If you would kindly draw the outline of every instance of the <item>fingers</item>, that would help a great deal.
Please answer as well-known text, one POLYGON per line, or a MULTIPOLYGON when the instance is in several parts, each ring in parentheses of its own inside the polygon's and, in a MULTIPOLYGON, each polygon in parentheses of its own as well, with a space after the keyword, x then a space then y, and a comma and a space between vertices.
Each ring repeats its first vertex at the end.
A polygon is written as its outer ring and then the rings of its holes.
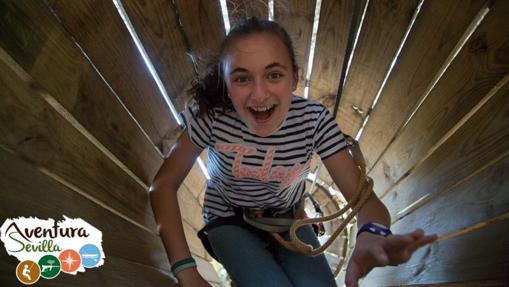
POLYGON ((358 280, 363 277, 363 272, 361 268, 357 263, 352 260, 351 259, 348 265, 345 277, 345 285, 348 287, 358 287, 358 280))
POLYGON ((419 248, 423 246, 431 243, 437 240, 438 236, 434 234, 433 235, 425 236, 419 240, 411 244, 407 249, 412 253, 419 248))

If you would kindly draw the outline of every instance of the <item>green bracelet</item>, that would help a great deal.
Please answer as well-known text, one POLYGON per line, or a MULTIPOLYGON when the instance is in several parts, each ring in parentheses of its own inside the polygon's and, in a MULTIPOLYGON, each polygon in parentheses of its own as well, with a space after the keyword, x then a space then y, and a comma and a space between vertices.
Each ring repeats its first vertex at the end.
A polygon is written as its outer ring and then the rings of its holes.
POLYGON ((192 258, 187 258, 176 262, 171 266, 171 270, 175 277, 180 271, 181 271, 187 268, 193 267, 196 266, 196 261, 192 258))

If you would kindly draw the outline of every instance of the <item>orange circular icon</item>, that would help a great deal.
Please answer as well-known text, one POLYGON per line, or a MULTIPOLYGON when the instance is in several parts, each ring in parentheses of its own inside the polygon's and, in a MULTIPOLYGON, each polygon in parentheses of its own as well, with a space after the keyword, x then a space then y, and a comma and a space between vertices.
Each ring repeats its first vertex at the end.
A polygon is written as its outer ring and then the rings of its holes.
POLYGON ((33 284, 39 280, 41 272, 39 265, 35 262, 30 260, 26 260, 21 262, 17 265, 16 272, 16 276, 18 280, 22 283, 26 285, 29 285, 33 284))
POLYGON ((81 264, 81 258, 80 254, 76 251, 71 249, 67 249, 67 250, 62 251, 58 257, 61 263, 61 270, 66 273, 73 273, 77 271, 81 264))

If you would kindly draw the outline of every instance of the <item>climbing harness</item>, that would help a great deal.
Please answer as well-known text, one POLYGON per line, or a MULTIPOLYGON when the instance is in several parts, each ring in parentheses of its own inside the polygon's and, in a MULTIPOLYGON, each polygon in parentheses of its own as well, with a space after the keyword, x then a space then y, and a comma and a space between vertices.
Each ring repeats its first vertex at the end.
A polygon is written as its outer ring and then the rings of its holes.
POLYGON ((245 209, 243 214, 243 218, 245 222, 259 229, 269 232, 281 245, 290 250, 310 256, 318 255, 327 249, 343 231, 346 227, 367 201, 373 192, 373 182, 371 178, 366 175, 366 168, 365 161, 357 141, 350 137, 346 136, 347 145, 351 153, 355 163, 360 170, 360 174, 357 188, 353 196, 346 206, 335 213, 327 216, 316 218, 304 218, 304 201, 303 199, 294 212, 294 218, 264 217, 262 211, 245 209), (302 226, 326 222, 337 219, 350 209, 352 210, 341 223, 337 229, 324 244, 317 248, 313 248, 312 246, 301 241, 295 232, 302 226), (290 241, 285 240, 279 233, 289 231, 290 241))

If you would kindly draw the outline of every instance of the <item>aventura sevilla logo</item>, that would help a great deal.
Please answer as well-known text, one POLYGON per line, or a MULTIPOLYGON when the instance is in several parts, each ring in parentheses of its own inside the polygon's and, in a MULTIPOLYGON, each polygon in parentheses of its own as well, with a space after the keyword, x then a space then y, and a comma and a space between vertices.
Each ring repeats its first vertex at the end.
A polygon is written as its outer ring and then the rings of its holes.
POLYGON ((105 255, 102 248, 102 232, 80 218, 69 218, 64 215, 63 220, 57 221, 53 219, 45 220, 33 217, 28 218, 22 217, 6 220, 0 228, 0 238, 3 243, 8 254, 15 257, 20 261, 16 269, 16 276, 20 282, 26 285, 31 285, 38 281, 41 277, 45 279, 52 279, 58 276, 61 272, 75 275, 79 272, 85 272, 87 268, 95 268, 104 264, 105 255))

